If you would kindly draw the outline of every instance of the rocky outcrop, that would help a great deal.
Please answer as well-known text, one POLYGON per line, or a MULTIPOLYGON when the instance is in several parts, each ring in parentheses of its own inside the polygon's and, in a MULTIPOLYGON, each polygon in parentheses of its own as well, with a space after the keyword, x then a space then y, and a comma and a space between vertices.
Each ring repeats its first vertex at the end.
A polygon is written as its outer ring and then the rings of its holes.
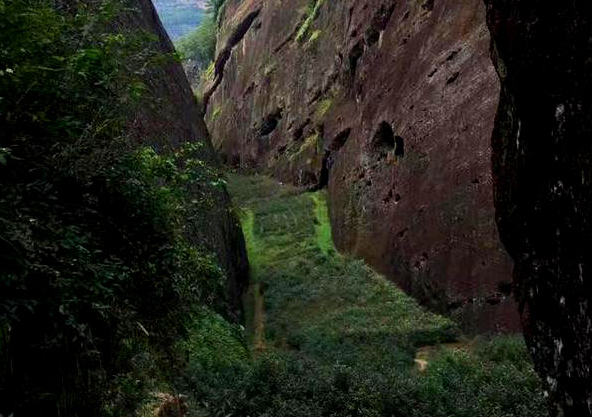
MULTIPOLYGON (((211 144, 209 134, 201 116, 201 112, 182 67, 177 61, 168 64, 159 66, 144 78, 149 89, 148 95, 154 99, 153 104, 144 106, 132 118, 131 132, 140 144, 155 146, 158 150, 174 150, 186 141, 201 144, 200 157, 213 169, 219 168, 219 162, 211 144)), ((248 282, 248 263, 242 230, 231 208, 229 196, 223 186, 213 186, 207 183, 200 185, 195 194, 209 201, 186 225, 186 232, 191 241, 214 252, 217 256, 220 264, 225 270, 227 278, 227 293, 233 314, 238 320, 242 315, 242 305, 241 296, 248 282)), ((138 3, 139 13, 132 13, 121 23, 130 28, 141 28, 158 36, 160 52, 169 53, 175 50, 161 23, 155 9, 150 0, 143 0, 138 3)))
POLYGON ((220 28, 215 80, 211 83, 206 117, 215 145, 229 164, 269 172, 280 180, 312 188, 327 187, 334 240, 339 249, 363 258, 426 304, 459 317, 469 328, 515 330, 519 319, 511 297, 511 262, 500 243, 494 221, 490 159, 490 138, 500 87, 488 54, 489 36, 485 23, 485 8, 480 0, 459 1, 329 0, 295 0, 289 4, 280 0, 228 0, 220 28))
POLYGON ((592 376, 591 371, 592 345, 592 256, 592 185, 592 148, 590 142, 592 134, 592 47, 590 41, 592 30, 592 3, 574 1, 533 3, 525 1, 487 0, 487 17, 493 40, 492 53, 502 84, 500 103, 493 135, 493 156, 496 214, 501 236, 516 264, 514 276, 526 340, 538 371, 546 383, 553 407, 552 415, 584 417, 592 415, 592 376))

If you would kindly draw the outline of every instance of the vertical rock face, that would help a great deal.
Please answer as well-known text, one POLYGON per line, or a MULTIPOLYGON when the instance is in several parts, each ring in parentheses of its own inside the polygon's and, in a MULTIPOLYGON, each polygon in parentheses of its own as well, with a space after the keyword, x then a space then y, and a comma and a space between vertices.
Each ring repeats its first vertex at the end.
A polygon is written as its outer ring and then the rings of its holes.
POLYGON ((268 172, 282 180, 313 188, 328 186, 333 237, 338 248, 364 259, 428 305, 457 316, 469 327, 480 329, 517 329, 518 316, 511 298, 511 262, 500 243, 494 221, 490 156, 490 139, 500 87, 488 54, 489 36, 485 22, 485 8, 480 0, 457 1, 319 0, 313 6, 309 0, 282 1, 278 0, 228 0, 219 38, 215 78, 206 96, 209 100, 206 119, 213 134, 214 143, 229 163, 268 172))
MULTIPOLYGON (((132 115, 130 130, 140 144, 155 146, 158 150, 173 150, 185 142, 201 143, 201 156, 211 167, 217 167, 219 163, 212 147, 207 129, 182 67, 177 61, 167 65, 159 67, 146 77, 146 82, 149 87, 149 95, 154 98, 154 103, 148 103, 136 114, 132 115)), ((204 184, 196 192, 200 194, 206 193, 211 203, 208 209, 189 221, 186 228, 190 240, 212 250, 217 256, 227 275, 227 291, 232 310, 237 317, 241 315, 242 307, 241 296, 248 280, 248 265, 243 235, 237 220, 231 210, 231 202, 225 189, 204 184)), ((136 5, 140 13, 132 13, 125 17, 121 23, 125 26, 136 30, 140 28, 158 36, 160 52, 169 53, 174 50, 171 42, 168 37, 150 0, 142 0, 136 5)))
POLYGON ((592 3, 575 1, 547 2, 487 0, 487 17, 493 40, 492 53, 502 83, 501 98, 493 138, 494 185, 497 220, 502 238, 516 264, 514 276, 526 339, 538 370, 547 384, 555 408, 553 415, 592 416, 592 275, 592 164, 592 3))

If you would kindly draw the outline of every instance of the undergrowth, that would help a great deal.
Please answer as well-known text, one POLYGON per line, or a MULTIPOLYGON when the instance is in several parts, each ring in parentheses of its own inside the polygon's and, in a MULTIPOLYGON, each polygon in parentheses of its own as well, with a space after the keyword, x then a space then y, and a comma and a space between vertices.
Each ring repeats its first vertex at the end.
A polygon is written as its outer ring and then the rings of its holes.
POLYGON ((150 73, 176 58, 161 52, 156 36, 137 30, 113 32, 119 21, 136 13, 127 1, 67 2, 36 0, 0 1, 0 287, 0 415, 66 416, 132 415, 150 391, 170 387, 184 356, 177 343, 187 332, 188 322, 195 305, 219 309, 224 276, 215 258, 186 239, 185 222, 209 204, 207 195, 194 192, 216 183, 215 177, 200 159, 200 146, 191 144, 164 155, 148 147, 138 148, 128 133, 130 118, 139 107, 155 101, 144 82, 150 73))
MULTIPOLYGON (((233 176, 229 179, 229 190, 243 214, 243 223, 252 267, 252 281, 263 290, 265 301, 265 349, 253 351, 250 359, 206 371, 200 359, 186 380, 186 389, 192 393, 194 416, 303 416, 490 417, 538 417, 546 415, 540 384, 534 372, 522 340, 514 336, 483 337, 461 349, 435 348, 427 369, 421 373, 413 364, 418 347, 454 341, 459 337, 455 324, 448 319, 428 312, 361 262, 336 253, 331 240, 324 192, 306 193, 261 176, 233 176)), ((246 334, 256 332, 252 320, 253 314, 248 314, 246 334)), ((232 330, 227 334, 236 337, 235 345, 242 343, 244 336, 232 330)), ((237 357, 232 349, 229 358, 237 357)))

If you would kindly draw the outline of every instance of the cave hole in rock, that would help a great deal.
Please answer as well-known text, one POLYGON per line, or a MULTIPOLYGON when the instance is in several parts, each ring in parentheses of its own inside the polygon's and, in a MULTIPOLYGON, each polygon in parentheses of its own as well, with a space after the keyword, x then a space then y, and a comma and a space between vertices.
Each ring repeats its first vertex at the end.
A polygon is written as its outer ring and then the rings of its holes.
POLYGON ((367 46, 371 46, 375 44, 380 38, 380 31, 374 27, 369 27, 366 31, 365 38, 367 46))
POLYGON ((485 300, 486 303, 490 305, 496 305, 500 304, 502 300, 500 296, 498 295, 489 295, 485 300))
POLYGON ((374 137, 373 143, 375 148, 384 148, 391 149, 395 147, 395 136, 393 130, 391 126, 387 121, 381 122, 377 131, 374 137))
POLYGON ((367 28, 366 33, 366 42, 368 46, 371 46, 377 42, 380 38, 380 33, 385 30, 391 17, 393 13, 395 8, 394 4, 387 7, 383 4, 376 12, 372 20, 371 25, 367 28))
POLYGON ((311 120, 312 119, 306 119, 305 121, 294 130, 293 136, 293 140, 295 141, 299 141, 303 138, 306 127, 310 124, 311 120))
POLYGON ((293 138, 294 141, 299 141, 303 136, 304 127, 299 127, 294 131, 293 138))
POLYGON ((278 109, 277 111, 269 115, 262 121, 260 129, 260 136, 266 136, 272 133, 277 127, 282 117, 281 109, 278 109))
POLYGON ((334 161, 334 155, 330 152, 325 152, 323 159, 322 164, 318 185, 318 189, 322 189, 328 187, 329 177, 329 173, 334 161))
POLYGON ((337 135, 334 139, 331 146, 332 150, 337 151, 339 151, 345 144, 349 138, 351 133, 351 128, 347 128, 339 133, 337 135))
POLYGON ((391 188, 384 199, 383 197, 383 203, 389 203, 392 198, 394 194, 393 190, 391 188))
POLYGON ((405 152, 404 145, 404 140, 403 138, 399 136, 395 136, 394 140, 395 144, 394 151, 394 155, 398 157, 403 157, 405 152))
POLYGON ((463 304, 463 300, 455 300, 448 303, 446 307, 447 311, 450 312, 458 309, 462 307, 464 303, 463 304))
POLYGON ((513 293, 514 289, 514 285, 512 282, 508 281, 509 282, 498 282, 498 290, 504 295, 509 296, 513 293))
POLYGON ((405 152, 404 145, 404 138, 395 135, 391 126, 388 122, 384 121, 380 123, 377 131, 374 136, 373 143, 374 150, 378 153, 379 158, 386 158, 388 154, 392 152, 393 155, 397 157, 403 157, 405 152))
POLYGON ((453 51, 447 56, 446 61, 450 61, 454 59, 458 54, 461 50, 462 49, 458 49, 453 51))
POLYGON ((363 41, 359 41, 351 48, 349 55, 349 72, 353 80, 357 70, 359 60, 362 56, 364 52, 364 45, 363 41))
POLYGON ((434 0, 428 0, 422 5, 422 9, 423 9, 427 11, 432 11, 434 7, 434 0))
POLYGON ((449 85, 455 82, 458 78, 460 74, 460 72, 456 72, 453 74, 447 79, 446 84, 449 85))

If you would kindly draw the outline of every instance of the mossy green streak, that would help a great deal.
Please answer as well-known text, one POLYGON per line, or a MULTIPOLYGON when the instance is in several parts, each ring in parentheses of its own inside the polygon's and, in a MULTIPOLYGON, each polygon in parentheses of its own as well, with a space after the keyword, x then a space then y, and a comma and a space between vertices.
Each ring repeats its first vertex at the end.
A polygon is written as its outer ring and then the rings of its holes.
POLYGON ((315 204, 315 225, 317 241, 318 246, 325 255, 334 254, 335 250, 332 239, 332 235, 326 200, 326 193, 323 191, 319 191, 311 195, 311 196, 315 204))

